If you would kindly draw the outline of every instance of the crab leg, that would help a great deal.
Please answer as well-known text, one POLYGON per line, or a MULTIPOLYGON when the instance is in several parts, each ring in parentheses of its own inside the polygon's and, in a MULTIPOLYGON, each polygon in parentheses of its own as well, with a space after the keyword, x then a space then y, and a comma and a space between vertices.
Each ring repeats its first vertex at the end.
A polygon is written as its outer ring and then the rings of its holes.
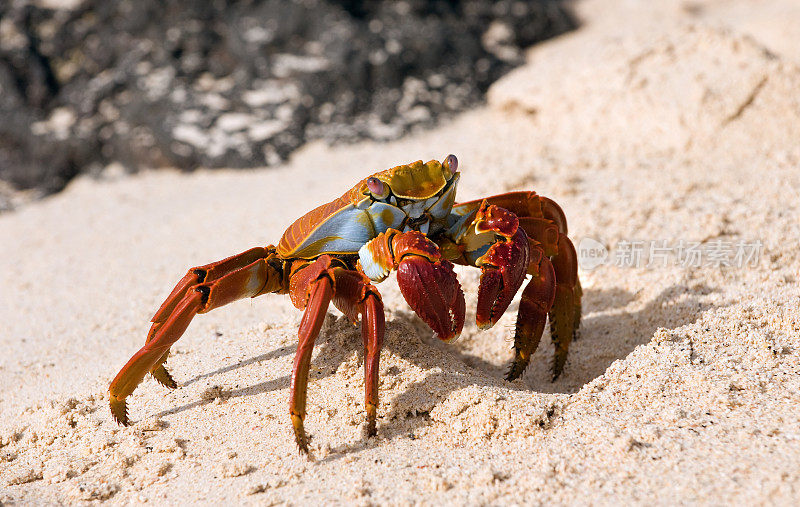
MULTIPOLYGON (((582 313, 581 302, 582 291, 577 271, 577 255, 573 245, 567 236, 567 223, 564 212, 556 202, 530 191, 520 191, 489 197, 485 201, 509 210, 519 217, 519 225, 526 233, 532 241, 532 248, 536 248, 537 242, 547 256, 551 257, 555 275, 556 286, 555 297, 549 316, 551 336, 556 349, 552 369, 554 381, 563 370, 571 341, 577 337, 582 313)), ((477 207, 479 202, 473 201, 456 206, 477 207)), ((513 365, 509 376, 516 369, 513 365)))
POLYGON ((571 341, 577 337, 581 316, 581 300, 582 292, 577 271, 577 256, 573 244, 565 234, 559 231, 555 224, 546 219, 526 217, 520 219, 520 225, 533 241, 531 246, 542 250, 547 255, 551 257, 555 275, 556 288, 554 301, 549 315, 551 337, 556 349, 552 369, 554 381, 560 374, 565 364, 571 341))
POLYGON ((551 338, 556 348, 553 365, 553 380, 559 376, 565 364, 570 342, 577 337, 581 316, 581 300, 582 292, 577 272, 577 256, 573 244, 565 234, 561 232, 555 223, 543 218, 520 217, 520 225, 533 241, 532 247, 542 249, 546 255, 551 256, 557 285, 555 301, 550 312, 550 324, 551 338))
POLYGON ((333 294, 333 288, 331 280, 328 276, 323 275, 311 283, 309 288, 310 294, 309 301, 299 328, 298 336, 299 340, 293 366, 291 386, 290 405, 290 413, 294 429, 296 442, 301 452, 308 454, 308 438, 305 432, 303 422, 306 415, 307 387, 310 362, 313 351, 314 344, 322 325, 333 294))
MULTIPOLYGON (((200 283, 211 283, 228 273, 244 267, 260 259, 266 258, 270 252, 266 247, 255 247, 237 255, 203 266, 191 268, 177 284, 151 320, 152 324, 147 336, 146 343, 152 339, 158 330, 170 316, 175 308, 181 301, 191 287, 200 283)), ((168 388, 174 389, 178 386, 164 366, 164 364, 169 354, 169 348, 149 371, 157 381, 168 388)))
POLYGON ((529 269, 533 277, 523 291, 520 302, 514 339, 514 347, 515 355, 506 377, 507 380, 512 381, 521 376, 529 364, 531 356, 537 348, 543 333, 548 314, 553 304, 555 293, 555 275, 553 266, 548 258, 544 256, 541 249, 535 249, 530 255, 537 260, 532 260, 529 269))
POLYGON ((219 262, 192 269, 178 284, 156 314, 145 344, 122 368, 111 383, 109 389, 109 400, 113 418, 122 425, 129 425, 125 398, 131 394, 149 371, 162 383, 172 388, 176 384, 163 365, 172 344, 178 340, 196 314, 204 313, 238 299, 255 296, 261 293, 280 289, 282 274, 266 261, 273 251, 261 248, 251 250, 219 262))
POLYGON ((358 271, 341 268, 337 268, 333 270, 335 282, 335 292, 333 301, 336 307, 344 313, 355 324, 362 315, 361 331, 364 350, 365 393, 365 408, 367 415, 367 436, 374 436, 376 432, 376 424, 378 400, 379 368, 380 352, 382 348, 385 331, 385 320, 383 303, 377 289, 364 274, 358 271))
POLYGON ((554 380, 561 374, 566 361, 570 343, 577 335, 580 322, 581 310, 581 290, 577 274, 577 255, 573 245, 566 235, 559 233, 558 252, 552 259, 556 282, 555 297, 550 315, 550 328, 551 338, 555 345, 555 351, 552 369, 554 380))
POLYGON ((374 294, 370 294, 364 303, 364 319, 362 323, 362 338, 364 346, 365 392, 365 407, 367 415, 367 436, 373 436, 377 434, 376 426, 378 399, 380 351, 383 345, 385 326, 385 319, 383 305, 379 297, 374 294))
POLYGON ((378 379, 380 352, 383 344, 385 327, 383 306, 379 293, 363 273, 345 268, 343 264, 327 255, 322 255, 314 261, 299 265, 293 269, 290 285, 290 296, 295 306, 305 311, 299 330, 299 342, 292 373, 290 410, 296 441, 301 452, 308 453, 308 438, 304 429, 306 410, 308 376, 314 343, 318 335, 331 300, 347 316, 355 323, 362 314, 362 339, 364 344, 365 392, 365 407, 367 414, 367 436, 376 435, 376 425, 378 398, 378 379))

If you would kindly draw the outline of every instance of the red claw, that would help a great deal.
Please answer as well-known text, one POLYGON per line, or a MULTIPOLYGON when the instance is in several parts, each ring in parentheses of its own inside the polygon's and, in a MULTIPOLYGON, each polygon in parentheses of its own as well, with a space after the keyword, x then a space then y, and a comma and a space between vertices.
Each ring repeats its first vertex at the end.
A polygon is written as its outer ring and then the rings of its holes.
POLYGON ((420 316, 443 341, 451 341, 459 336, 463 327, 465 316, 465 303, 464 296, 453 269, 452 263, 442 260, 434 262, 424 257, 413 255, 404 257, 399 264, 397 272, 398 284, 404 297, 413 310, 420 316))
POLYGON ((493 244, 481 259, 482 272, 480 281, 476 311, 476 322, 479 328, 487 329, 493 326, 505 311, 524 280, 528 265, 529 257, 529 245, 527 236, 522 229, 517 229, 511 237, 493 244))

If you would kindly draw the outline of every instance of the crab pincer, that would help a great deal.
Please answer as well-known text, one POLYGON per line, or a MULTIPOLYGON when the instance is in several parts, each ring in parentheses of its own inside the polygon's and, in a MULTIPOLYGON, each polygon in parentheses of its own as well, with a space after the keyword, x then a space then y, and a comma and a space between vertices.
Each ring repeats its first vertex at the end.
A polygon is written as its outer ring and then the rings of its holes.
POLYGON ((391 229, 365 245, 359 252, 362 269, 374 280, 379 280, 385 277, 391 269, 396 269, 398 285, 406 301, 419 317, 444 341, 451 341, 459 336, 463 327, 465 316, 465 302, 464 295, 453 269, 452 263, 443 258, 436 244, 419 231, 402 232, 391 229))
POLYGON ((474 222, 476 233, 480 235, 491 235, 493 242, 484 255, 475 262, 482 268, 476 310, 476 322, 479 328, 487 329, 493 326, 506 310, 525 278, 529 262, 529 242, 525 233, 519 226, 519 221, 516 215, 500 207, 484 203, 478 211, 474 222))
POLYGON ((409 257, 400 262, 397 275, 398 284, 405 299, 411 307, 431 328, 443 341, 452 341, 460 335, 463 327, 465 315, 465 302, 463 293, 457 280, 451 263, 445 260, 433 262, 423 257, 409 257))

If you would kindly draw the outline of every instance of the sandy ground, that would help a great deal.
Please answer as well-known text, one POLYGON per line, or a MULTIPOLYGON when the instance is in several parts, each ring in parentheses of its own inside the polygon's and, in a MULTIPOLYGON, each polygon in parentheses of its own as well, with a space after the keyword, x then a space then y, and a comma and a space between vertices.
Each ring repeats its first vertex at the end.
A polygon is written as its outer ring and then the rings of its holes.
MULTIPOLYGON (((529 63, 493 86, 487 107, 462 115, 440 128, 391 143, 340 147, 308 146, 275 171, 147 172, 137 176, 75 181, 63 194, 0 215, 0 384, 0 503, 32 502, 300 503, 306 501, 371 503, 796 504, 800 498, 800 141, 800 7, 794 1, 622 2, 591 0, 577 4, 584 28, 531 50, 529 63), (464 334, 456 344, 440 344, 404 303, 392 277, 380 286, 387 306, 387 337, 382 355, 378 438, 364 439, 362 355, 358 330, 332 312, 320 337, 312 365, 307 423, 315 461, 297 455, 287 410, 289 376, 300 315, 283 296, 267 296, 234 304, 195 319, 168 362, 181 387, 170 392, 148 378, 129 399, 134 426, 122 430, 109 417, 106 392, 109 380, 144 340, 151 315, 186 268, 278 240, 283 229, 306 210, 334 197, 370 172, 415 159, 441 158, 452 151, 462 166, 461 200, 516 189, 534 189, 559 201, 567 213, 574 242, 589 237, 610 250, 607 264, 580 272, 585 290, 582 338, 573 344, 564 375, 551 384, 548 371, 553 349, 545 338, 525 376, 512 384, 504 381, 517 302, 491 331, 478 333, 469 309, 464 334), (625 244, 644 241, 641 266, 625 266, 625 244), (666 241, 670 255, 647 268, 650 241, 666 241), (761 244, 756 259, 739 266, 741 247, 761 244), (702 258, 678 257, 680 245, 693 246, 702 258)), ((458 269, 470 309, 475 307, 478 271, 458 269)))

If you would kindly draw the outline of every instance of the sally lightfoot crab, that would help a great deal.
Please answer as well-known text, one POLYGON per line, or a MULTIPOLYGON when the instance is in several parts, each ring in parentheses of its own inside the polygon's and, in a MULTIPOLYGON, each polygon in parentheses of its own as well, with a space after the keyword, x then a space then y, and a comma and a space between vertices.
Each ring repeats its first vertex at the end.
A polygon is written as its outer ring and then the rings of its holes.
POLYGON ((548 318, 555 349, 552 371, 554 380, 564 368, 569 346, 580 324, 581 296, 575 249, 567 236, 566 216, 556 203, 533 192, 521 191, 455 204, 455 194, 460 175, 456 157, 450 154, 443 161, 415 162, 383 171, 364 179, 338 199, 314 209, 293 223, 284 233, 277 246, 257 247, 223 260, 188 270, 156 313, 144 346, 123 366, 109 387, 111 413, 119 424, 129 424, 125 400, 149 372, 160 383, 172 389, 178 386, 164 366, 171 346, 180 338, 196 314, 204 313, 238 299, 270 293, 288 294, 296 308, 306 310, 300 324, 291 381, 290 413, 297 444, 302 452, 308 452, 308 440, 303 424, 306 413, 306 392, 313 347, 331 302, 355 323, 360 317, 364 354, 367 435, 375 435, 378 400, 378 368, 385 327, 382 298, 375 285, 395 269, 402 294, 415 313, 444 341, 453 340, 461 333, 465 316, 465 298, 453 270, 453 263, 481 268, 476 314, 477 325, 485 330, 497 322, 528 275, 532 275, 521 295, 514 339, 514 357, 506 378, 511 381, 522 375, 538 345, 548 318))

